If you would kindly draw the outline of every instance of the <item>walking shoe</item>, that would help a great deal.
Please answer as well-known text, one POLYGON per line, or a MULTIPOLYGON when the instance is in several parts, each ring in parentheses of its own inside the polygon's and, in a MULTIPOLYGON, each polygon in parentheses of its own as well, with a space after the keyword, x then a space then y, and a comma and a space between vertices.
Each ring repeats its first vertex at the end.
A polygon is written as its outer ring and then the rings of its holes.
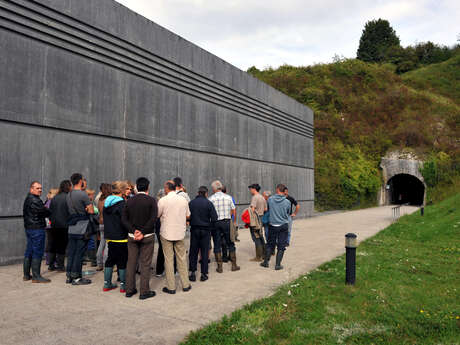
POLYGON ((183 291, 186 292, 190 291, 192 288, 192 287, 190 284, 187 288, 183 288, 183 291))
POLYGON ((189 276, 189 280, 195 282, 196 280, 196 275, 194 271, 192 271, 189 276))
POLYGON ((208 280, 208 278, 207 274, 203 274, 202 272, 200 279, 200 281, 204 282, 204 281, 208 280))
POLYGON ((139 297, 140 300, 143 300, 156 296, 156 293, 153 291, 148 291, 147 293, 143 294, 142 293, 139 297))
POLYGON ((77 278, 72 281, 72 285, 78 286, 81 285, 86 285, 91 284, 91 280, 90 279, 82 278, 77 278))
POLYGON ((237 271, 241 269, 239 268, 241 267, 237 266, 236 261, 236 253, 234 252, 230 252, 230 257, 232 265, 231 271, 237 271))
POLYGON ((161 290, 164 292, 170 294, 175 294, 176 292, 176 290, 170 290, 166 287, 165 287, 161 290))
POLYGON ((113 290, 117 288, 117 285, 115 284, 110 285, 112 286, 106 287, 104 285, 103 290, 105 292, 107 292, 113 290))
POLYGON ((137 292, 137 289, 135 289, 129 292, 126 292, 126 296, 127 298, 131 298, 133 295, 137 294, 138 290, 137 292))

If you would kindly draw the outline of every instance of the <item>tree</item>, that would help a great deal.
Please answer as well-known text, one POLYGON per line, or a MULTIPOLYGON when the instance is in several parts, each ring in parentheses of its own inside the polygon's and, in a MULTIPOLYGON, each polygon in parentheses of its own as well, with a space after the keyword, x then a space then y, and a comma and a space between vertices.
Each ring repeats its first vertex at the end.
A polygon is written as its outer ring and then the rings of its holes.
POLYGON ((384 60, 387 50, 391 47, 396 46, 400 46, 400 41, 395 31, 387 20, 381 19, 373 20, 366 23, 361 36, 359 47, 357 51, 357 58, 363 61, 370 62, 380 62, 384 60))

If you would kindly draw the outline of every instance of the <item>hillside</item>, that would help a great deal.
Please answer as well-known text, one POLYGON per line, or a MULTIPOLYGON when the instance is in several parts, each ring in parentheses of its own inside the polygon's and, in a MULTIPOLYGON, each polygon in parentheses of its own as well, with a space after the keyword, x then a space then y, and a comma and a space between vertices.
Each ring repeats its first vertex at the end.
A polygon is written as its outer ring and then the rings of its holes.
POLYGON ((315 193, 316 205, 321 209, 344 209, 375 205, 378 188, 382 183, 378 167, 381 158, 388 150, 397 149, 411 150, 428 160, 437 158, 441 152, 444 164, 460 170, 460 108, 457 77, 459 73, 458 64, 460 54, 442 63, 415 70, 402 77, 394 73, 395 67, 389 64, 366 63, 359 60, 352 59, 304 67, 282 66, 276 69, 257 70, 254 66, 247 72, 315 110, 315 193))

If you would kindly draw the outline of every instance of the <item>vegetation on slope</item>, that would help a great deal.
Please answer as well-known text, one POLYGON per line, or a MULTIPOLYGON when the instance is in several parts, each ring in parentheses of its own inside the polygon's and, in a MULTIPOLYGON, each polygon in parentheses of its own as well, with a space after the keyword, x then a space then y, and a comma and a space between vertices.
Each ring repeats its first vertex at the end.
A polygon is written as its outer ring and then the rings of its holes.
POLYGON ((457 344, 460 337, 460 306, 459 302, 460 276, 459 264, 460 246, 460 194, 436 205, 427 207, 423 218, 418 212, 404 217, 374 237, 360 244, 357 250, 357 281, 355 286, 344 285, 345 257, 341 256, 317 269, 278 289, 273 296, 254 302, 220 321, 190 334, 183 345, 228 344, 440 344, 457 344))

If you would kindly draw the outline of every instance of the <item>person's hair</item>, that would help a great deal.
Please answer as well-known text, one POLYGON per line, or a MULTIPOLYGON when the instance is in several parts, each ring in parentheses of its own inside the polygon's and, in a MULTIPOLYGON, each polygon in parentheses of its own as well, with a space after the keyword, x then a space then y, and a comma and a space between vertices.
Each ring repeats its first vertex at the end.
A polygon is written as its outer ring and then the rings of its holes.
POLYGON ((176 185, 171 181, 167 181, 165 184, 165 188, 166 186, 169 191, 174 191, 176 187, 176 185))
POLYGON ((211 186, 213 190, 218 190, 222 191, 223 186, 221 182, 218 180, 216 180, 211 183, 211 186))
POLYGON ((258 192, 259 192, 261 188, 259 184, 255 183, 248 186, 249 189, 254 189, 258 192))
POLYGON ((276 189, 280 191, 280 192, 284 192, 284 191, 286 188, 287 187, 283 184, 278 184, 276 187, 276 189))
POLYGON ((176 187, 181 187, 183 183, 182 179, 179 177, 175 177, 173 180, 174 183, 176 187))
POLYGON ((29 188, 31 188, 36 184, 40 184, 40 182, 38 181, 32 181, 30 184, 29 188))
POLYGON ((63 180, 60 184, 59 189, 59 193, 68 193, 70 191, 71 187, 71 182, 68 180, 63 180))
POLYGON ((225 185, 222 185, 221 191, 224 193, 227 193, 227 189, 225 185))
POLYGON ((91 189, 87 189, 84 191, 88 194, 86 195, 95 195, 95 190, 91 189))
POLYGON ((264 194, 268 197, 270 197, 272 193, 271 191, 264 191, 263 194, 264 194))
POLYGON ((138 193, 139 192, 144 192, 148 190, 150 183, 150 182, 147 178, 143 177, 139 177, 136 181, 136 185, 138 193))
POLYGON ((288 191, 288 187, 286 186, 284 186, 284 188, 283 192, 284 192, 288 191))
POLYGON ((184 193, 187 193, 187 190, 185 186, 183 185, 182 184, 182 189, 184 193))
POLYGON ((112 194, 119 194, 124 192, 125 190, 129 188, 129 185, 125 182, 127 181, 116 181, 111 184, 112 194))
POLYGON ((105 200, 108 196, 112 194, 112 187, 110 184, 106 183, 102 183, 100 186, 101 195, 99 199, 100 200, 105 200))
POLYGON ((59 191, 59 189, 53 188, 51 189, 50 189, 47 195, 47 198, 50 199, 51 199, 55 196, 56 196, 59 191))
POLYGON ((198 190, 198 195, 205 196, 206 196, 206 195, 208 192, 208 188, 205 186, 200 186, 198 190))
POLYGON ((71 175, 70 180, 73 186, 77 185, 83 178, 82 174, 78 173, 75 173, 71 175))

